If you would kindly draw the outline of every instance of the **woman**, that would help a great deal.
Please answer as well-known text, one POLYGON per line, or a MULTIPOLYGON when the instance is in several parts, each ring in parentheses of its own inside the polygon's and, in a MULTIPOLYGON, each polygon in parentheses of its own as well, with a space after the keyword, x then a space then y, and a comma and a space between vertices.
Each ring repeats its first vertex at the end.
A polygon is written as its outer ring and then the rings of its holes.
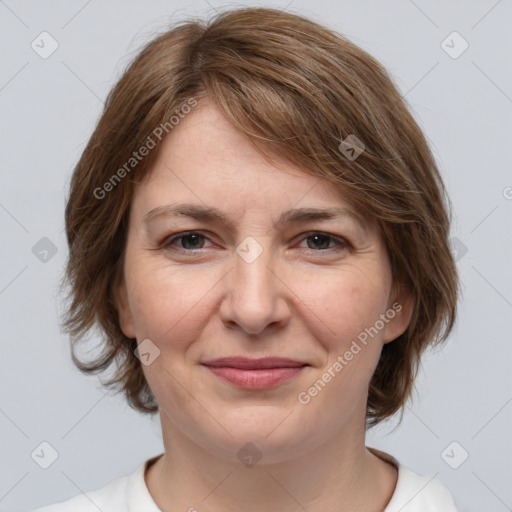
POLYGON ((449 215, 444 185, 424 137, 385 70, 372 57, 342 37, 302 17, 268 8, 230 10, 206 22, 184 21, 148 44, 137 56, 108 97, 102 116, 74 172, 65 217, 70 251, 67 272, 71 300, 65 324, 75 347, 96 322, 104 331, 104 352, 95 361, 72 360, 84 372, 101 372, 115 361, 117 373, 105 384, 123 391, 131 407, 144 413, 160 413, 165 452, 143 463, 135 473, 116 480, 103 488, 38 510, 46 512, 77 511, 289 511, 456 511, 454 500, 440 482, 415 474, 390 455, 365 446, 365 430, 402 410, 412 390, 420 357, 426 347, 446 340, 455 320, 458 280, 448 241, 449 215))

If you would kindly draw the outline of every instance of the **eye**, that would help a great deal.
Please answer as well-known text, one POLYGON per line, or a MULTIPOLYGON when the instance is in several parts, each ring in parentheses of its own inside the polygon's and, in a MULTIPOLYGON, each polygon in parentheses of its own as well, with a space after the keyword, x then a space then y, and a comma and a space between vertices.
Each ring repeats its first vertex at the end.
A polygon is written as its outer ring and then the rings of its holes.
POLYGON ((198 232, 193 231, 189 232, 182 233, 167 240, 162 244, 163 248, 167 248, 183 252, 193 252, 204 247, 201 241, 207 240, 207 237, 202 234, 198 232), (176 241, 180 241, 181 247, 174 247, 173 245, 176 241))
POLYGON ((316 252, 322 252, 331 249, 336 248, 339 250, 341 250, 349 247, 349 243, 344 240, 334 236, 327 233, 317 232, 312 232, 307 234, 302 239, 306 241, 311 241, 311 243, 308 243, 308 248, 316 252), (334 246, 330 246, 330 242, 334 242, 334 246))
MULTIPOLYGON (((166 239, 161 245, 163 249, 170 250, 178 252, 193 253, 205 248, 204 243, 209 238, 201 233, 194 230, 189 232, 184 232, 166 239)), ((304 235, 301 240, 306 241, 308 246, 306 248, 314 252, 325 252, 333 250, 343 250, 351 246, 345 240, 330 234, 321 232, 311 232, 304 235)))

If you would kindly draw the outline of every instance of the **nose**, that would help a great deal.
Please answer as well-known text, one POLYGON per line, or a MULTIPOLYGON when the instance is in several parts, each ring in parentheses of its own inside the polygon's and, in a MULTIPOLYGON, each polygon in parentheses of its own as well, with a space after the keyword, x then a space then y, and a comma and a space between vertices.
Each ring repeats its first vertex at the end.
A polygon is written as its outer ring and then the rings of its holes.
POLYGON ((234 253, 232 270, 224 277, 225 294, 220 309, 220 315, 223 322, 228 328, 241 330, 246 334, 254 336, 261 335, 265 332, 284 326, 288 323, 290 317, 289 296, 289 289, 282 276, 279 275, 279 266, 271 250, 258 243, 262 251, 255 259, 245 257, 244 252, 234 253))

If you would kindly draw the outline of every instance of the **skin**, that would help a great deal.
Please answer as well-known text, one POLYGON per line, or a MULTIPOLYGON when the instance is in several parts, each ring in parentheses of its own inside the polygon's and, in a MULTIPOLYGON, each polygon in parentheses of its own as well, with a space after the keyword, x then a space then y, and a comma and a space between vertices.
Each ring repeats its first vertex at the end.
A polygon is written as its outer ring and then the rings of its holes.
POLYGON ((396 294, 386 249, 379 233, 372 225, 361 226, 349 216, 294 225, 276 225, 279 214, 291 208, 349 206, 331 184, 282 161, 279 166, 270 163, 243 136, 234 129, 211 102, 204 100, 170 132, 149 175, 136 189, 131 207, 123 280, 117 291, 120 325, 125 335, 141 342, 148 338, 160 351, 159 356, 142 370, 159 404, 165 453, 144 475, 153 499, 163 511, 206 509, 213 512, 325 510, 382 512, 391 497, 398 477, 395 467, 370 453, 365 446, 365 420, 368 386, 384 344, 392 341, 405 331, 412 313, 410 297, 396 294), (293 378, 272 389, 250 390, 237 388, 214 375, 201 361, 234 355, 253 357, 279 356, 299 360, 310 365, 293 378), (373 325, 398 300, 403 307, 306 406, 298 402, 298 394, 309 389, 365 329, 373 325), (219 207, 231 220, 234 226, 184 217, 162 216, 145 225, 144 214, 157 207, 177 202, 219 207), (263 456, 252 468, 241 463, 236 454, 248 441, 254 444, 263 456), (235 250, 249 236, 261 246, 263 252, 249 264, 235 250), (199 237, 174 238, 185 231, 199 231, 199 237), (337 246, 336 239, 350 243, 337 246))

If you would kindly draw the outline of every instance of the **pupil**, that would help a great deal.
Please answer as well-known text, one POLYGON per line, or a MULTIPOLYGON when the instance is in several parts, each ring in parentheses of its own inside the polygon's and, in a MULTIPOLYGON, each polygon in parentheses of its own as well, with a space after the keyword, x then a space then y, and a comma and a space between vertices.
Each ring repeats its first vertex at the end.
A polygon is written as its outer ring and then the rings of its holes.
MULTIPOLYGON (((195 234, 190 234, 184 237, 184 239, 185 245, 190 245, 194 246, 197 244, 199 237, 199 235, 195 234), (187 241, 188 240, 190 241, 192 238, 192 244, 188 244, 187 241)), ((186 248, 190 248, 190 247, 186 247, 186 248)), ((194 247, 192 247, 192 248, 196 248, 194 247)))
POLYGON ((319 245, 321 246, 325 246, 320 248, 326 248, 328 247, 328 237, 327 237, 323 235, 314 235, 310 238, 313 238, 315 241, 315 248, 319 248, 319 245), (317 243, 320 238, 320 244, 318 244, 317 243), (325 241, 327 241, 327 247, 325 245, 325 241), (324 242, 322 245, 322 240, 322 238, 324 242))

